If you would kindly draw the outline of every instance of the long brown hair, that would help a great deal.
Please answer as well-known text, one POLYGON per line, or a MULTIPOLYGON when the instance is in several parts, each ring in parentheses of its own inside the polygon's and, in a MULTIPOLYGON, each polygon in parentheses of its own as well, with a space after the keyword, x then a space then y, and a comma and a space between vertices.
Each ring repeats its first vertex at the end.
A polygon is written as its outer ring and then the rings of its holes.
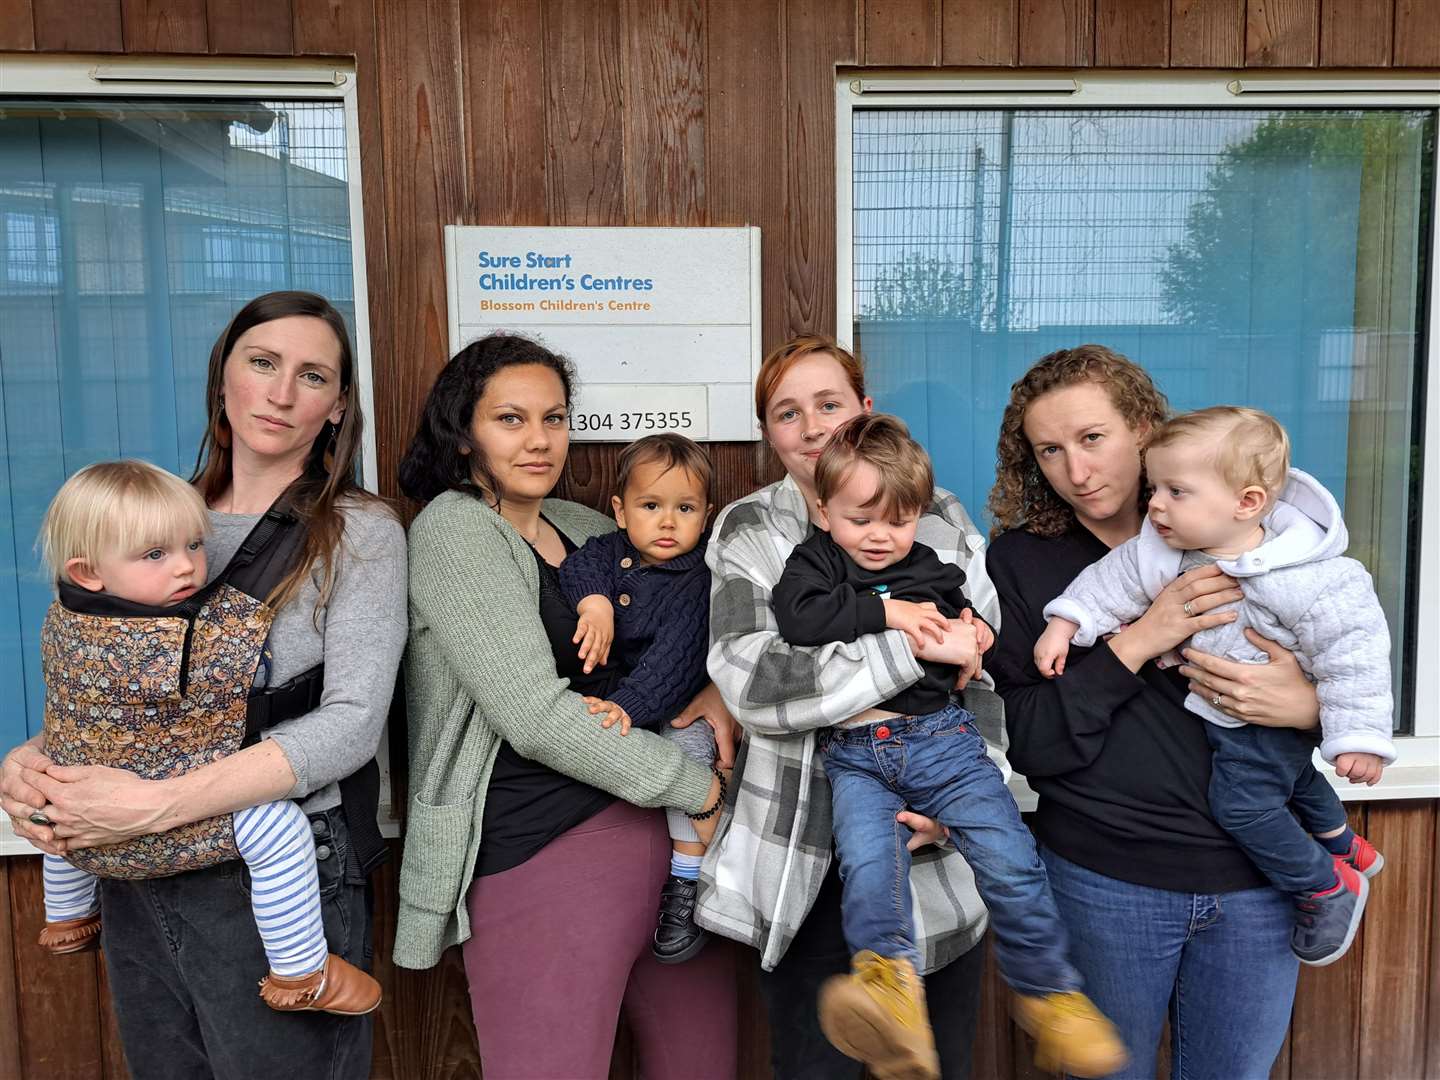
POLYGON ((364 420, 358 396, 354 391, 355 361, 349 333, 341 314, 326 299, 312 292, 278 291, 257 296, 237 312, 215 342, 209 359, 206 400, 208 422, 191 481, 210 505, 233 483, 232 431, 223 404, 223 366, 241 336, 258 325, 293 316, 315 317, 329 325, 340 346, 340 397, 345 407, 339 425, 327 421, 312 445, 301 476, 287 488, 290 508, 304 522, 305 538, 295 567, 272 591, 266 602, 276 610, 292 600, 317 563, 321 566, 315 619, 328 602, 334 588, 338 553, 345 529, 341 500, 384 505, 382 501, 361 488, 354 477, 361 448, 364 420))
MULTIPOLYGON (((1010 399, 1003 413, 997 450, 996 481, 988 497, 992 538, 1007 530, 1021 526, 1042 537, 1058 536, 1070 528, 1076 521, 1073 508, 1056 494, 1041 472, 1022 424, 1030 402, 1051 391, 1088 381, 1101 386, 1132 432, 1155 428, 1168 417, 1169 404, 1145 370, 1127 358, 1102 345, 1088 344, 1049 353, 1036 362, 1012 387, 1010 399)), ((1139 501, 1142 514, 1148 495, 1142 472, 1139 501)))

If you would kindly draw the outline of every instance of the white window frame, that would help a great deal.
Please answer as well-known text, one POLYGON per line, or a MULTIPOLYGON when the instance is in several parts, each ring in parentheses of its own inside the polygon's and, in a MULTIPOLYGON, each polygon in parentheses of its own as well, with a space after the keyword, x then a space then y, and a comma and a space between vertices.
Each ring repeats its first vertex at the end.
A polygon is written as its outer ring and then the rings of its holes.
MULTIPOLYGON (((1075 70, 1027 73, 1014 71, 914 72, 862 71, 836 74, 836 225, 837 339, 849 345, 853 331, 853 113, 863 109, 972 108, 1150 108, 1411 107, 1440 109, 1440 72, 1308 72, 1075 70)), ((1316 761, 1345 801, 1440 797, 1440 213, 1434 213, 1430 249, 1428 323, 1425 327, 1427 372, 1420 423, 1422 438, 1421 518, 1416 558, 1415 632, 1409 645, 1416 657, 1412 735, 1396 737, 1397 759, 1376 787, 1354 786, 1339 778, 1316 754, 1316 761)), ((1018 774, 1011 783, 1024 809, 1034 808, 1034 795, 1018 774)), ((1432 162, 1433 207, 1440 210, 1440 164, 1432 162)))
MULTIPOLYGON (((354 302, 356 384, 361 406, 370 423, 365 424, 361 458, 362 482, 374 491, 378 484, 378 463, 374 420, 373 373, 368 296, 357 85, 353 63, 204 57, 159 58, 72 54, 56 55, 0 53, 0 97, 153 97, 171 99, 182 97, 328 100, 340 102, 344 107, 354 302)), ((381 740, 377 756, 382 776, 379 817, 383 833, 398 837, 398 817, 390 804, 391 782, 387 734, 381 740)), ((0 814, 0 855, 35 853, 34 847, 14 835, 8 818, 0 814)))

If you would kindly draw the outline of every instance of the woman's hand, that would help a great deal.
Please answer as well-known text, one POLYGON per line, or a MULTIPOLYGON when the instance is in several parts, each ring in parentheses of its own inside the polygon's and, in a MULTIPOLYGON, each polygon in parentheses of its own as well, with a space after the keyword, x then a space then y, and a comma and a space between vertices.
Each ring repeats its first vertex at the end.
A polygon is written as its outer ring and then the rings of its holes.
POLYGON ((1191 649, 1182 650, 1186 663, 1178 671, 1190 680, 1189 689, 1235 719, 1264 726, 1312 729, 1319 724, 1319 702, 1314 686, 1304 674, 1292 653, 1247 627, 1244 633, 1250 642, 1268 654, 1270 662, 1263 664, 1239 663, 1191 649))
POLYGON ((684 728, 699 720, 703 720, 710 725, 714 733, 717 750, 716 766, 723 770, 733 768, 737 743, 741 733, 739 724, 730 712, 716 686, 712 682, 707 684, 671 722, 671 727, 684 728))
POLYGON ((165 821, 174 814, 168 796, 168 781, 147 780, 123 769, 101 766, 51 766, 46 773, 35 778, 33 783, 47 797, 43 811, 52 823, 54 837, 64 841, 66 850, 107 845, 167 829, 165 821))
POLYGON ((43 809, 49 800, 36 783, 53 764, 41 749, 42 737, 37 736, 11 750, 0 765, 0 808, 10 817, 14 833, 48 854, 63 855, 66 849, 64 842, 57 840, 53 828, 31 820, 32 814, 44 817, 43 809))
POLYGON ((1234 579, 1224 575, 1218 566, 1211 565, 1191 570, 1173 580, 1155 599, 1149 608, 1122 633, 1111 638, 1109 644, 1114 655, 1133 672, 1138 672, 1144 663, 1169 651, 1200 631, 1235 621, 1236 611, 1217 611, 1213 609, 1241 600, 1243 595, 1234 579))
POLYGON ((932 844, 942 846, 949 841, 949 831, 947 827, 930 818, 910 810, 903 810, 896 814, 896 821, 912 830, 912 836, 907 842, 907 850, 913 852, 924 846, 932 844))
POLYGON ((979 638, 975 621, 959 618, 948 621, 946 633, 940 642, 932 642, 928 637, 923 640, 923 648, 915 649, 912 644, 913 655, 921 660, 954 665, 959 669, 956 685, 957 690, 962 689, 980 673, 980 659, 979 638))

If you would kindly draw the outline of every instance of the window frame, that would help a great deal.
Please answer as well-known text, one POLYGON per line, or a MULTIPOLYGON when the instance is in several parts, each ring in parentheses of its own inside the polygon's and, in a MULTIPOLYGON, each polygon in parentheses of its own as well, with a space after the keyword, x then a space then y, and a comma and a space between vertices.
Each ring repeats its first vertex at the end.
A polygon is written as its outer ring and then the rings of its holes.
MULTIPOLYGON (((1085 69, 1032 71, 994 70, 901 71, 844 68, 836 74, 836 338, 849 347, 854 334, 853 113, 870 109, 971 108, 1035 108, 1039 109, 1408 107, 1440 110, 1440 71, 1347 71, 1107 70, 1085 69)), ((1415 631, 1409 646, 1416 661, 1412 703, 1413 733, 1395 738, 1397 758, 1376 787, 1349 785, 1316 755, 1316 762, 1345 801, 1440 797, 1440 202, 1440 162, 1433 162, 1429 285, 1422 325, 1427 374, 1417 425, 1421 442, 1420 523, 1416 560, 1415 631)), ((1010 782, 1024 810, 1033 809, 1035 796, 1018 774, 1010 782)))
MULTIPOLYGON (((0 53, 0 97, 116 97, 276 99, 332 100, 343 105, 346 146, 348 203, 350 215, 356 374, 356 388, 364 414, 371 419, 363 433, 361 460, 362 483, 373 490, 379 487, 366 252, 362 165, 358 111, 357 79, 353 62, 213 57, 137 57, 78 54, 50 55, 0 53)), ((398 836, 398 818, 393 807, 387 732, 381 739, 376 755, 381 771, 380 824, 386 836, 398 836)), ((0 855, 34 854, 34 847, 14 835, 9 819, 0 814, 0 855)))

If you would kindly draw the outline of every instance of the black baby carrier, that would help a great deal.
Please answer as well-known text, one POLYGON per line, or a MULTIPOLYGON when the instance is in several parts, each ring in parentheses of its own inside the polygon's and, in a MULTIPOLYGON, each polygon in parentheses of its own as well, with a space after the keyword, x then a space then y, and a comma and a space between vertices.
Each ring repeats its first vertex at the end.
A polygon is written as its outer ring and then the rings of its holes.
MULTIPOLYGON (((252 530, 224 571, 212 582, 177 606, 156 609, 62 583, 40 631, 45 687, 45 752, 57 765, 114 765, 150 779, 172 778, 258 741, 262 730, 318 707, 323 689, 323 664, 276 688, 253 687, 275 613, 264 600, 292 568, 302 548, 304 528, 283 494, 252 530)), ((135 879, 167 876, 239 858, 230 813, 163 832, 66 854, 71 864, 100 877, 135 879)), ((379 772, 374 759, 339 784, 354 857, 367 876, 388 854, 377 824, 379 772)))

